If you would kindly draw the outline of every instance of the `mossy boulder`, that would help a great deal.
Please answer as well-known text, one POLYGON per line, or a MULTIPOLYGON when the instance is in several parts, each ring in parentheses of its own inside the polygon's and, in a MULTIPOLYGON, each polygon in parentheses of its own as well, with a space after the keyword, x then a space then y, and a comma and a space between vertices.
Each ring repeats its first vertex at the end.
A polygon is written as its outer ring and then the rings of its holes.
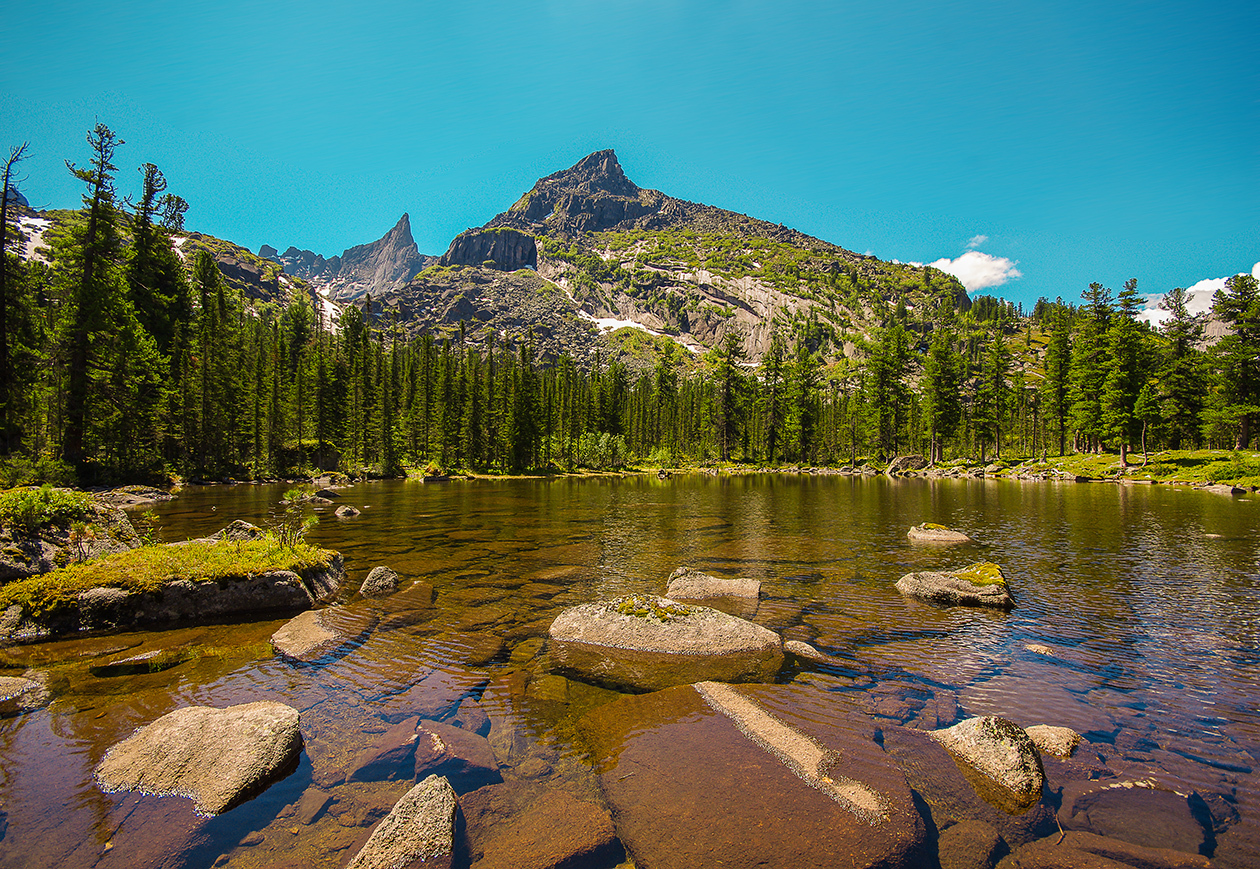
POLYGON ((905 595, 947 606, 975 606, 1011 610, 1015 604, 1000 566, 991 562, 978 562, 957 570, 944 572, 923 572, 907 574, 896 583, 896 588, 905 595))

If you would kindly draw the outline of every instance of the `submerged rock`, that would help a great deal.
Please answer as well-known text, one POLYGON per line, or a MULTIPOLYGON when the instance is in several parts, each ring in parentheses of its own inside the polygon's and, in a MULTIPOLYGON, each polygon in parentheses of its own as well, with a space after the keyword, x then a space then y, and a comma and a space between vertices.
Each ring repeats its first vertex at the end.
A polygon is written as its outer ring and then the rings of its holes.
POLYGON ((952 754, 989 779, 999 788, 1009 793, 1012 802, 1020 808, 1030 807, 1040 800, 1045 778, 1038 752, 1028 734, 1017 725, 1003 718, 982 717, 968 719, 947 729, 934 731, 930 735, 952 754))
POLYGON ((498 764, 491 746, 486 738, 459 727, 422 719, 416 727, 417 737, 414 762, 414 772, 417 779, 426 774, 436 774, 445 777, 458 794, 501 781, 498 764))
POLYGON ((296 765, 302 743, 298 711, 281 703, 262 701, 224 708, 186 707, 168 713, 111 748, 96 769, 96 780, 104 791, 138 790, 147 793, 186 796, 193 800, 198 811, 210 815, 221 813, 261 791, 296 765))
POLYGON ((351 518, 360 515, 361 511, 353 506, 347 505, 341 505, 336 508, 335 513, 336 516, 342 518, 351 518))
POLYGON ((450 869, 453 861, 456 807, 456 796, 447 780, 439 776, 430 776, 413 788, 397 802, 389 814, 373 831, 366 843, 347 865, 346 869, 399 869, 421 864, 428 869, 450 869))
POLYGON ((943 572, 923 572, 907 574, 896 583, 896 588, 904 594, 934 603, 949 606, 955 605, 988 607, 1009 610, 1016 606, 1009 592, 1006 579, 998 565, 991 562, 979 562, 955 571, 943 572))
POLYGON ((1186 797, 1145 780, 1104 781, 1081 781, 1068 783, 1063 789, 1059 820, 1064 829, 1091 833, 1149 848, 1169 849, 1180 852, 1198 854, 1206 841, 1206 831, 1195 815, 1186 797))
POLYGON ((9 717, 36 710, 47 705, 50 699, 50 693, 45 685, 38 681, 22 677, 0 677, 0 718, 9 717))
POLYGON ((459 801, 464 818, 469 857, 475 869, 544 869, 580 865, 612 865, 610 858, 619 851, 611 817, 606 809, 549 786, 522 782, 507 782, 488 786, 462 796, 459 801))
POLYGON ((1168 849, 1146 847, 1115 839, 1084 832, 1067 832, 1055 834, 1020 847, 998 864, 999 869, 1120 869, 1124 867, 1140 867, 1144 869, 1210 869, 1215 864, 1205 856, 1168 849))
POLYGON ((973 543, 973 539, 965 533, 935 523, 925 523, 911 527, 907 533, 907 537, 915 542, 949 544, 973 543))
POLYGON ((549 630, 553 671, 604 686, 645 692, 702 680, 733 682, 770 681, 779 670, 784 658, 782 642, 778 634, 750 622, 707 607, 686 605, 664 598, 637 595, 565 609, 553 622, 549 630))
POLYGON ((823 692, 796 686, 700 684, 619 699, 598 708, 580 720, 577 727, 589 746, 601 788, 617 822, 616 831, 639 869, 718 866, 863 867, 905 867, 921 865, 925 828, 903 776, 875 741, 876 726, 870 719, 823 692))

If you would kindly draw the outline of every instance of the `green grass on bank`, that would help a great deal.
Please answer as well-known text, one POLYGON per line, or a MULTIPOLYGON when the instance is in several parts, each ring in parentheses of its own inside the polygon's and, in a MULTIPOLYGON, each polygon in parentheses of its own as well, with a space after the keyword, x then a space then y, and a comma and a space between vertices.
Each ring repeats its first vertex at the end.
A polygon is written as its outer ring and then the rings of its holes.
POLYGON ((1220 483, 1243 487, 1260 487, 1260 453, 1247 451, 1209 450, 1165 450, 1150 453, 1144 467, 1142 452, 1130 453, 1128 459, 1128 469, 1122 468, 1118 454, 1085 454, 1051 457, 1044 467, 1055 468, 1067 473, 1099 479, 1113 478, 1148 479, 1164 482, 1177 482, 1195 484, 1220 483))
POLYGON ((79 593, 96 587, 113 587, 135 592, 154 592, 170 581, 180 579, 202 582, 279 570, 300 571, 311 567, 328 565, 337 553, 300 543, 292 547, 281 546, 275 539, 269 537, 261 540, 244 542, 216 541, 192 541, 177 545, 147 546, 72 565, 0 587, 0 611, 18 603, 26 614, 36 617, 46 617, 74 607, 79 593))

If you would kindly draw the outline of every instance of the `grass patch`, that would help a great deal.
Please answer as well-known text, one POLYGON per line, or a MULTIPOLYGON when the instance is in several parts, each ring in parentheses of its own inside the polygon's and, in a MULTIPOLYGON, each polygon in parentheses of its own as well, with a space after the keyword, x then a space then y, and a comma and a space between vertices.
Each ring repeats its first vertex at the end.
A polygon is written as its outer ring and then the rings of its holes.
POLYGON ((195 541, 177 545, 148 546, 73 565, 5 585, 0 588, 0 611, 14 604, 21 605, 24 613, 39 618, 52 616, 76 606, 78 594, 91 588, 112 587, 134 592, 154 592, 168 582, 181 579, 203 582, 280 570, 300 571, 312 567, 328 565, 337 553, 300 543, 290 547, 281 546, 273 537, 244 542, 217 541, 213 542, 195 541))
POLYGON ((1005 586, 1006 580, 998 564, 991 562, 978 562, 952 572, 954 575, 975 585, 982 586, 998 585, 1005 586))

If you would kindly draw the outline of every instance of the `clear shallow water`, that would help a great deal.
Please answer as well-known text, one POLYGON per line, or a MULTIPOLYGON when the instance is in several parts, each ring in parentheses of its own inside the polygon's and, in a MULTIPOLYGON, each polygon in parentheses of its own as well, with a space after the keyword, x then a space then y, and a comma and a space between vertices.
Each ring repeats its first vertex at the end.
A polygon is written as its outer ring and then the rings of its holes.
MULTIPOLYGON (((631 592, 663 592, 668 574, 679 565, 762 580, 764 596, 754 620, 836 656, 836 665, 821 673, 785 670, 782 677, 853 701, 884 722, 931 728, 957 714, 1002 714, 1024 724, 1062 724, 1090 734, 1091 749, 1114 769, 1153 779, 1177 791, 1222 795, 1243 820, 1219 836, 1222 865, 1252 866, 1260 806, 1255 760, 1260 759, 1260 499, 1231 499, 1174 487, 776 476, 659 479, 652 478, 368 483, 343 491, 341 501, 363 508, 361 516, 340 521, 326 508, 310 542, 344 552, 352 588, 378 563, 433 586, 434 599, 413 589, 380 602, 352 601, 343 618, 360 640, 343 656, 298 669, 273 658, 266 640, 284 619, 62 641, 0 652, 0 674, 15 675, 28 666, 47 672, 56 697, 49 709, 0 721, 0 807, 7 815, 0 867, 133 865, 149 853, 183 856, 162 865, 342 865, 372 823, 406 790, 407 782, 338 782, 339 772, 391 725, 420 710, 448 716, 463 695, 477 698, 496 726, 490 735, 506 777, 542 780, 592 799, 599 793, 575 730, 581 715, 619 695, 547 674, 543 639, 548 623, 566 606, 631 592), (258 798, 205 824, 189 817, 176 798, 154 801, 100 793, 91 772, 108 747, 169 710, 188 704, 227 704, 275 698, 301 709, 306 749, 299 769, 258 798), (960 566, 984 558, 1002 563, 1019 604, 1011 614, 931 607, 901 598, 892 584, 907 571, 960 566), (164 672, 125 676, 93 675, 103 662, 157 648, 186 648, 190 659, 164 672), (976 546, 937 548, 910 545, 905 530, 926 520, 964 529, 982 541, 976 546)), ((238 486, 188 490, 160 510, 167 540, 207 534, 238 517, 263 525, 283 487, 238 486)))

